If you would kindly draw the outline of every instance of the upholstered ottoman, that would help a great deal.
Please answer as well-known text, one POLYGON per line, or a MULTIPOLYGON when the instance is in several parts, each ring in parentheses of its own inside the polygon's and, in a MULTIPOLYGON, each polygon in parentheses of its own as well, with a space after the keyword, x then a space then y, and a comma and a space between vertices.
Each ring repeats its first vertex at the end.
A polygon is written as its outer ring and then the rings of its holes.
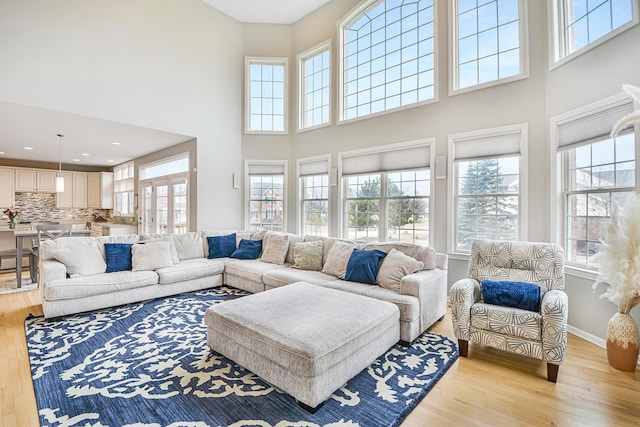
POLYGON ((399 310, 395 304, 342 291, 325 288, 302 282, 297 283, 214 305, 206 311, 204 321, 207 326, 207 344, 214 350, 253 372, 268 382, 294 397, 306 409, 313 412, 335 391, 370 364, 399 340, 399 310))

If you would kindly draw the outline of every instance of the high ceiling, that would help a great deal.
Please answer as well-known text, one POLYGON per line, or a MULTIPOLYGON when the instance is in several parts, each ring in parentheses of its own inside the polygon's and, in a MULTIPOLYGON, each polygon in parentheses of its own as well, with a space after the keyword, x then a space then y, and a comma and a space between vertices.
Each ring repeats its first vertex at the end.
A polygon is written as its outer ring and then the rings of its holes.
POLYGON ((325 4, 331 0, 203 0, 203 1, 235 19, 241 22, 252 23, 291 24, 325 4))
POLYGON ((193 139, 189 136, 176 134, 135 126, 55 111, 0 101, 0 154, 0 159, 5 158, 58 163, 61 159, 63 164, 74 164, 85 166, 111 167, 120 163, 193 139), (56 134, 63 134, 62 143, 62 156, 60 156, 60 139, 56 134))

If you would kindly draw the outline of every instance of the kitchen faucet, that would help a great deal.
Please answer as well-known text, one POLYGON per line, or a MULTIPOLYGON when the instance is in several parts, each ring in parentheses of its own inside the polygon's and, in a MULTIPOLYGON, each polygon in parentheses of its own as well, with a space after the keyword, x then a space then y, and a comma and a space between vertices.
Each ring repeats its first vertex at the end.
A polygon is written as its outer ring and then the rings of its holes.
POLYGON ((116 223, 123 224, 124 224, 124 219, 123 221, 122 215, 120 211, 113 211, 113 216, 115 220, 115 218, 116 213, 117 213, 119 217, 119 221, 116 223))

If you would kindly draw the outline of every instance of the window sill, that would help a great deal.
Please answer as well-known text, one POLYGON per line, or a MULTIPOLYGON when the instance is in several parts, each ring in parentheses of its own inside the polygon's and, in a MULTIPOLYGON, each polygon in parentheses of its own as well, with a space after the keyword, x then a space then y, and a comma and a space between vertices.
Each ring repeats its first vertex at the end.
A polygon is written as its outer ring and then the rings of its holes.
POLYGON ((565 264, 565 274, 571 276, 593 281, 594 281, 598 278, 600 274, 595 270, 590 269, 576 265, 569 264, 565 264))

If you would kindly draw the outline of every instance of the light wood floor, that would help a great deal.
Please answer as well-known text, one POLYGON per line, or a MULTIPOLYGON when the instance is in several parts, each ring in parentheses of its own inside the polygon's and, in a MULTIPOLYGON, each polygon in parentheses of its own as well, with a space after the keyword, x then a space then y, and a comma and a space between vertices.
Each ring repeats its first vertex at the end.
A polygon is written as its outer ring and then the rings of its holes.
MULTIPOLYGON (((608 366, 605 350, 569 334, 567 356, 559 371, 558 382, 553 384, 546 381, 546 365, 540 361, 470 344, 469 356, 458 360, 403 423, 403 427, 492 425, 493 426, 640 426, 640 371, 625 374, 608 366)), ((38 418, 25 342, 24 321, 28 314, 42 315, 39 291, 32 291, 0 296, 0 426, 13 427, 38 426, 38 418)), ((450 315, 432 328, 433 332, 453 337, 450 315)))

